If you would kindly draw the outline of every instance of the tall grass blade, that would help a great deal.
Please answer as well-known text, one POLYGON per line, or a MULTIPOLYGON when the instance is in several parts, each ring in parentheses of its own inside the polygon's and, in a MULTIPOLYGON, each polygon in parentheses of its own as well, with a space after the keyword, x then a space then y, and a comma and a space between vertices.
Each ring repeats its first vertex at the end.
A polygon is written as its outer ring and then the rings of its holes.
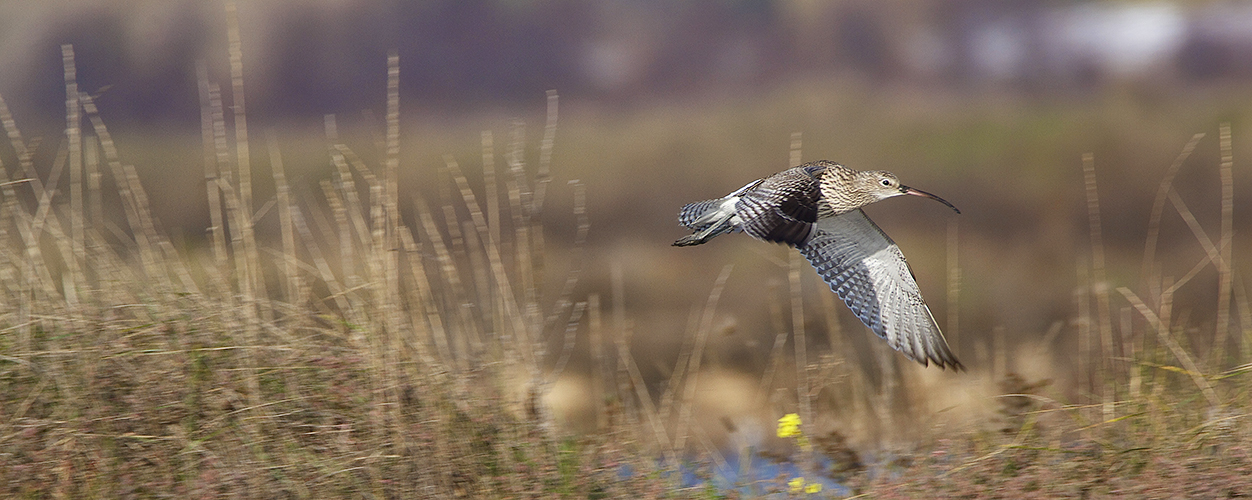
POLYGON ((1103 420, 1110 420, 1114 418, 1116 394, 1115 389, 1111 384, 1116 368, 1111 364, 1114 354, 1114 350, 1108 285, 1105 264, 1105 254, 1100 217, 1100 209, 1094 158, 1091 152, 1083 155, 1084 182, 1086 195, 1092 260, 1093 290, 1096 300, 1096 310, 1101 351, 1099 373, 1096 379, 1100 381, 1099 391, 1102 397, 1103 420))
POLYGON ((1219 139, 1221 154, 1220 168, 1221 192, 1221 206, 1219 247, 1220 260, 1217 267, 1218 273, 1218 290, 1215 332, 1213 345, 1209 358, 1209 365, 1215 369, 1220 369, 1224 364, 1225 347, 1229 337, 1233 266, 1233 175, 1232 171, 1233 161, 1231 130, 1230 122, 1220 124, 1219 139))

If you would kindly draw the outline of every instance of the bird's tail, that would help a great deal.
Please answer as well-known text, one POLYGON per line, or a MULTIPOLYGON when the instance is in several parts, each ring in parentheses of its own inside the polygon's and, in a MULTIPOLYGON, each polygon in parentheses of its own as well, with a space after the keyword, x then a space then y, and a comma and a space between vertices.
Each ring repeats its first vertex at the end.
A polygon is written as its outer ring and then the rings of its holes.
POLYGON ((711 199, 685 205, 681 210, 679 216, 679 224, 693 230, 701 230, 708 226, 710 221, 703 220, 712 212, 718 209, 724 199, 711 199))
POLYGON ((731 232, 736 228, 734 217, 733 202, 729 208, 726 198, 721 199, 707 200, 686 205, 680 212, 679 219, 680 224, 695 231, 693 234, 684 237, 674 242, 673 246, 689 246, 701 244, 719 235, 731 232))

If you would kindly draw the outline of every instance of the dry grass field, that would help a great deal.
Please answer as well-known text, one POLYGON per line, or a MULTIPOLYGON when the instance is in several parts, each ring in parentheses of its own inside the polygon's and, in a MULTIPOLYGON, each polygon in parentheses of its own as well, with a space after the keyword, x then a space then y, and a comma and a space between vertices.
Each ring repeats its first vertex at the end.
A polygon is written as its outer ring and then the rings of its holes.
MULTIPOLYGON (((67 109, 65 137, 32 139, 0 99, 0 118, 9 140, 0 177, 0 495, 12 498, 827 498, 1231 498, 1252 495, 1252 311, 1246 289, 1249 234, 1239 200, 1246 195, 1229 123, 1190 142, 1164 126, 1145 132, 1158 169, 1102 168, 1103 153, 1134 145, 1112 134, 1095 156, 1070 161, 1080 183, 1062 186, 1064 199, 1031 199, 1064 183, 1045 176, 995 179, 993 152, 969 169, 926 173, 957 192, 948 198, 973 214, 1008 210, 996 185, 1059 213, 973 220, 974 232, 932 215, 906 224, 900 211, 883 217, 928 236, 903 242, 931 302, 970 371, 959 375, 914 367, 866 337, 800 260, 777 249, 724 246, 675 261, 648 260, 667 248, 671 234, 642 239, 650 213, 672 213, 705 171, 659 171, 695 155, 787 159, 787 142, 772 143, 747 124, 756 113, 748 104, 693 125, 732 140, 704 151, 632 149, 692 125, 664 114, 604 124, 575 108, 560 130, 580 147, 568 154, 581 181, 556 171, 558 98, 550 93, 541 124, 471 137, 472 151, 424 152, 443 164, 429 173, 402 172, 399 60, 390 59, 384 112, 370 143, 328 117, 319 131, 292 138, 248 128, 237 32, 232 38, 230 82, 200 76, 203 155, 178 160, 210 220, 201 237, 170 234, 149 197, 172 200, 192 193, 152 193, 131 154, 115 142, 91 95, 77 87, 73 47, 63 47, 67 109), (292 181, 293 156, 332 166, 328 177, 303 188, 292 181), (1056 241, 1030 242, 1024 231, 1043 241, 1076 214, 1086 233, 1068 249, 1056 241), (624 185, 621 164, 649 157, 633 174, 653 175, 668 187, 624 185), (578 123, 603 134, 631 137, 595 154, 578 123), (775 421, 794 412, 805 440, 775 437, 775 421), (638 215, 613 228, 592 224, 593 210, 638 215), (1049 250, 1046 267, 1023 256, 1031 244, 1049 250), (941 173, 979 178, 966 188, 938 178, 941 173), (1146 212, 1112 192, 1152 201, 1146 212), (663 201, 622 208, 632 197, 663 201), (825 488, 794 488, 796 476, 825 488)), ((952 135, 855 150, 894 166, 920 153, 969 159, 953 142, 993 151, 1003 141, 1069 152, 1073 137, 1126 126, 1138 117, 1119 115, 1072 131, 1064 118, 986 129, 973 119, 952 125, 952 135)), ((768 105, 808 107, 816 94, 801 88, 768 105)), ((720 194, 742 182, 731 175, 699 187, 700 197, 720 194)), ((790 155, 842 146, 793 136, 790 155)))

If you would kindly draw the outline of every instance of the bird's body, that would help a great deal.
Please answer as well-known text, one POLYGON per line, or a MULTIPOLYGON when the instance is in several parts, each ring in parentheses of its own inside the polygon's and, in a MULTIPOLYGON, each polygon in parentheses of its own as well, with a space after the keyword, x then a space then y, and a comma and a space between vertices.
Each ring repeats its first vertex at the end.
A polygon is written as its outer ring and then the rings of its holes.
POLYGON ((828 284, 863 323, 907 357, 924 365, 933 362, 942 367, 964 368, 951 351, 923 299, 912 273, 899 249, 891 239, 860 210, 863 206, 891 197, 907 194, 932 198, 956 210, 951 204, 934 195, 902 185, 892 173, 879 171, 856 171, 833 162, 823 160, 804 164, 752 182, 722 198, 687 204, 680 213, 679 222, 694 233, 674 242, 675 246, 699 245, 721 234, 742 231, 755 238, 796 247, 828 284))

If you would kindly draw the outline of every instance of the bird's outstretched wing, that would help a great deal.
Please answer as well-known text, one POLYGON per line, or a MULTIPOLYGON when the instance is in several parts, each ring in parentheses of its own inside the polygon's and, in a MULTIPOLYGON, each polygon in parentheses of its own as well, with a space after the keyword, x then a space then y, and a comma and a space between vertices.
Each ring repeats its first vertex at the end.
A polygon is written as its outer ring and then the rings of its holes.
POLYGON ((953 354, 922 297, 911 270, 897 245, 858 208, 837 216, 822 218, 815 223, 809 236, 798 248, 831 288, 865 325, 907 357, 924 365, 933 362, 942 367, 952 367, 958 371, 964 368, 953 354))

